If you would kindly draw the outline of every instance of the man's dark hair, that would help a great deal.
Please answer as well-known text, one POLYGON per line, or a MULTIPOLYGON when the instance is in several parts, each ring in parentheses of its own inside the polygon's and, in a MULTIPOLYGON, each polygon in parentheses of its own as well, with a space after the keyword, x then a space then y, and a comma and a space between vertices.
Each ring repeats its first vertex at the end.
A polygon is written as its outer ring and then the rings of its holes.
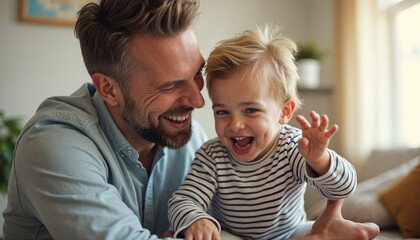
POLYGON ((197 14, 198 5, 197 1, 191 0, 101 0, 99 4, 93 3, 86 4, 79 12, 75 28, 75 36, 79 39, 83 58, 87 69, 91 76, 95 73, 102 73, 112 78, 118 82, 121 87, 125 85, 131 77, 134 70, 134 65, 132 57, 130 53, 130 42, 134 34, 138 34, 147 33, 160 36, 170 36, 178 33, 184 30, 191 25, 193 20, 197 14))

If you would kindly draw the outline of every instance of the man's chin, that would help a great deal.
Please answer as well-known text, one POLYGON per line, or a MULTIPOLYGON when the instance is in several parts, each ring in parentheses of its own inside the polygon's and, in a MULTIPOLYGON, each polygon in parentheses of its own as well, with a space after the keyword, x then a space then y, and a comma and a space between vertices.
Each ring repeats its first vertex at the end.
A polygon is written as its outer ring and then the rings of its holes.
POLYGON ((172 149, 175 149, 180 148, 187 144, 190 139, 192 134, 190 128, 189 128, 178 132, 177 134, 173 135, 170 136, 165 134, 164 138, 166 139, 164 141, 165 143, 161 145, 163 145, 168 147, 172 149))

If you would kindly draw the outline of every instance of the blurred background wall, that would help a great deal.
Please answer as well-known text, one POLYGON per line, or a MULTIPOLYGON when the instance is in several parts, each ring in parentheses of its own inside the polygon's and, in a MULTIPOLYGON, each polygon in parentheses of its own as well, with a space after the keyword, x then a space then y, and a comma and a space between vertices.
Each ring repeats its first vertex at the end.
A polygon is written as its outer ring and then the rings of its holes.
MULTIPOLYGON (((82 84, 91 80, 85 69, 78 42, 74 35, 72 27, 25 23, 19 21, 19 1, 13 0, 2 0, 0 4, 0 109, 5 111, 6 115, 23 117, 25 121, 33 115, 38 105, 47 97, 58 95, 69 95, 82 84)), ((200 13, 193 27, 196 33, 202 54, 206 58, 218 41, 231 37, 235 34, 246 29, 255 29, 257 25, 261 26, 265 24, 278 24, 283 30, 283 34, 299 42, 309 40, 314 40, 323 48, 330 52, 322 63, 321 74, 321 81, 323 86, 331 86, 334 68, 332 58, 334 30, 333 16, 334 0, 319 0, 315 1, 297 0, 202 0, 200 6, 200 13)), ((195 111, 194 116, 203 126, 210 137, 215 137, 211 107, 207 94, 207 90, 203 90, 206 100, 206 106, 202 109, 195 111)), ((334 118, 329 94, 312 94, 304 100, 319 111, 328 113, 334 118)))

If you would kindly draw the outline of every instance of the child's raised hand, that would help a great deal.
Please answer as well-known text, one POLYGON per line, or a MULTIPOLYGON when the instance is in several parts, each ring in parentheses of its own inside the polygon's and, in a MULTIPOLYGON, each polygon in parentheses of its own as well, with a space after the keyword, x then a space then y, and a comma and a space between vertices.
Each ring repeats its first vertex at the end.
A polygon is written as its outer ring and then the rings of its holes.
POLYGON ((185 231, 184 236, 185 236, 185 240, 220 240, 220 236, 219 231, 215 223, 212 221, 208 219, 199 219, 190 225, 185 231))
POLYGON ((311 125, 303 116, 297 116, 296 119, 300 125, 302 129, 302 138, 298 142, 298 147, 299 151, 305 158, 310 166, 320 175, 322 175, 328 171, 330 164, 330 158, 329 154, 327 150, 328 145, 331 138, 338 130, 338 126, 334 125, 329 129, 327 129, 329 120, 326 115, 319 116, 319 114, 314 111, 310 111, 310 116, 312 119, 311 125))

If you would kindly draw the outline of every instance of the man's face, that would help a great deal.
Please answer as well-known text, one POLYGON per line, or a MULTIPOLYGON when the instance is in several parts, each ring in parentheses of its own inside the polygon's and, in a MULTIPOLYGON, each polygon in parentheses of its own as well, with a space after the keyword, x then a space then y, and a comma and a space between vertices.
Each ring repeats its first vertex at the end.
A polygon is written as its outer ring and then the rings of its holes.
POLYGON ((172 37, 161 37, 149 35, 139 35, 134 37, 131 48, 135 60, 140 67, 136 72, 128 85, 128 89, 122 89, 124 100, 123 119, 131 130, 136 132, 144 140, 173 148, 179 148, 186 144, 191 136, 191 113, 194 108, 201 108, 204 104, 204 100, 200 92, 203 87, 203 77, 201 72, 204 65, 204 60, 199 50, 196 38, 192 30, 188 29, 172 37))

